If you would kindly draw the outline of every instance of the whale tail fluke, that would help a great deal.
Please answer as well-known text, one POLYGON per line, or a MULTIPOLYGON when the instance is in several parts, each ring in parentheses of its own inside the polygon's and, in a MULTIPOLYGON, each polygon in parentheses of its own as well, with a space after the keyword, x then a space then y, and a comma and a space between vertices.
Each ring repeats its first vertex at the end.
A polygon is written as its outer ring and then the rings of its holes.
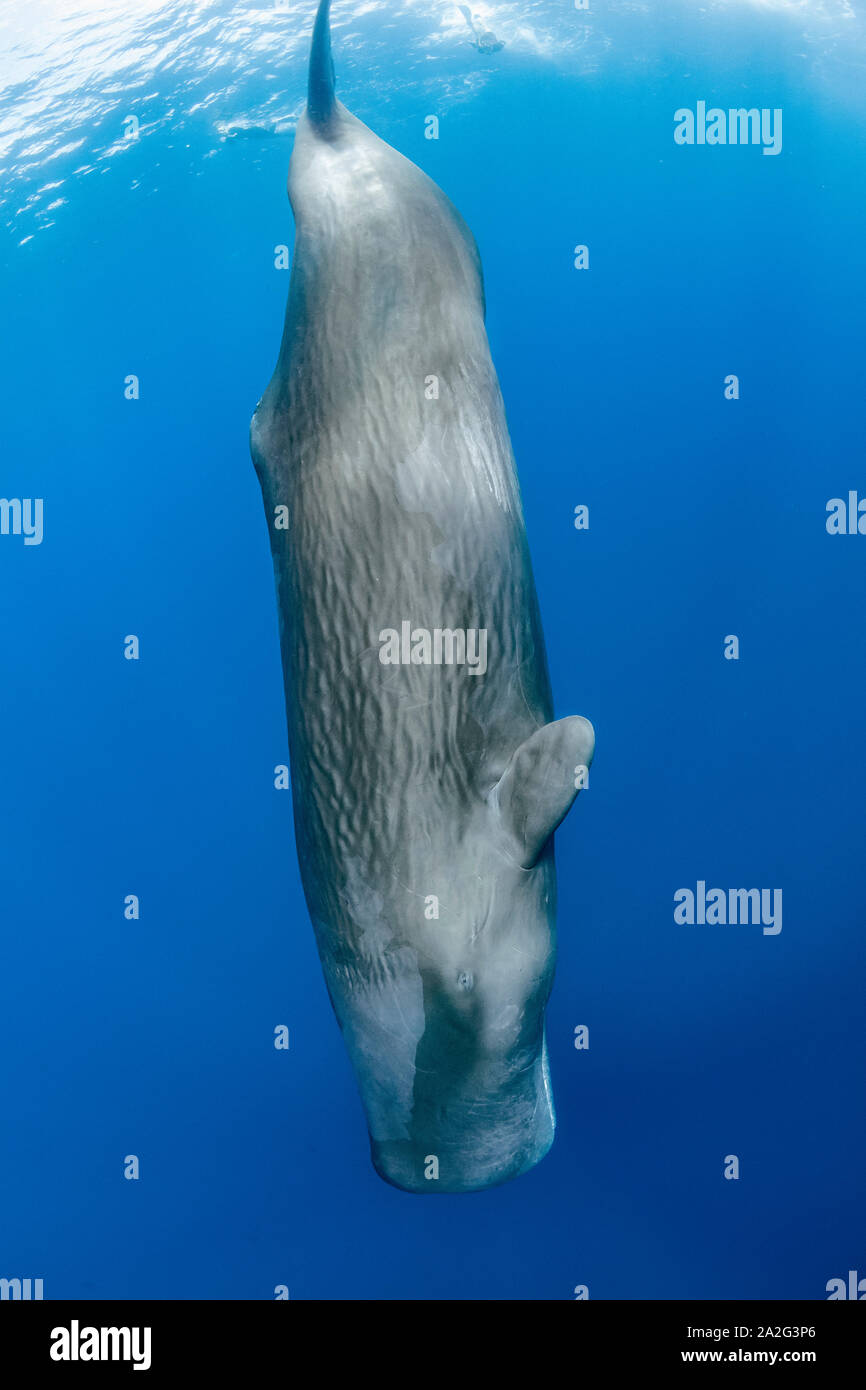
POLYGON ((333 113, 335 105, 335 76, 330 44, 330 0, 320 0, 313 32, 308 81, 308 117, 316 124, 326 124, 333 113))

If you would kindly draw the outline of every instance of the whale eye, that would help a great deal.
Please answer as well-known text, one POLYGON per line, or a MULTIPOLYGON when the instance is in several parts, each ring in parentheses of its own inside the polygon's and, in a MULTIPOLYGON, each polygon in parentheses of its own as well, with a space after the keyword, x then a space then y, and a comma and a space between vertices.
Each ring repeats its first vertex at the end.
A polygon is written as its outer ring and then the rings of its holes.
POLYGON ((471 972, 463 971, 457 976, 457 982, 460 988, 466 991, 471 991, 474 985, 474 978, 471 972))

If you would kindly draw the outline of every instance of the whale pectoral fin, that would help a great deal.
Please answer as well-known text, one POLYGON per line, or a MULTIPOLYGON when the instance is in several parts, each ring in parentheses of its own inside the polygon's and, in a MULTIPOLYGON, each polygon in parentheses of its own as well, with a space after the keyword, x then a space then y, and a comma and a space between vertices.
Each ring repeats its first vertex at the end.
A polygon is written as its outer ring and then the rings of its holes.
POLYGON ((531 868, 540 856, 546 842, 564 818, 582 785, 594 753, 594 731, 589 721, 579 716, 570 716, 541 727, 520 745, 513 755, 494 792, 504 828, 516 842, 519 860, 523 868, 531 868))

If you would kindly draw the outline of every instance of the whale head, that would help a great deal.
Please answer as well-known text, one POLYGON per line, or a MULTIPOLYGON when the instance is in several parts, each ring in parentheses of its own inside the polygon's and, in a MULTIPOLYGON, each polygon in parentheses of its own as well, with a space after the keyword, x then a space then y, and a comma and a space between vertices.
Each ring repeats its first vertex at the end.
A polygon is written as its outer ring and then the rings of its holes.
POLYGON ((594 751, 594 732, 588 720, 573 716, 541 726, 517 748, 487 796, 440 800, 432 787, 428 803, 414 801, 411 825, 384 827, 382 843, 401 846, 394 864, 378 862, 373 854, 358 855, 317 918, 315 904, 323 876, 301 846, 301 862, 309 867, 308 890, 331 999, 355 1068, 366 1113, 374 1165, 385 1180, 410 1192, 466 1192, 501 1183, 527 1171, 543 1157, 553 1140, 555 1122, 543 1024, 556 961, 556 889, 552 835, 586 782, 594 751))

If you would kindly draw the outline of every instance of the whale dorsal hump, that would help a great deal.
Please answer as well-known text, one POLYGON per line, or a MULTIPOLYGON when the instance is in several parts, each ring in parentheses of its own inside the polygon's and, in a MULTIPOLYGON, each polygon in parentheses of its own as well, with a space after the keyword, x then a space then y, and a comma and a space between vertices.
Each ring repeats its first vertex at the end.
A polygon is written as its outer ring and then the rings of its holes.
POLYGON ((308 80, 308 101, 307 110, 310 120, 315 124, 326 125, 333 113, 335 104, 335 74, 331 51, 329 13, 331 0, 320 0, 313 31, 308 80))
POLYGON ((540 727, 517 748, 494 791, 504 829, 516 844, 519 861, 524 868, 531 868, 537 861, 547 841, 567 813, 582 784, 582 769, 587 770, 592 760, 595 740, 592 724, 581 716, 570 716, 540 727))

